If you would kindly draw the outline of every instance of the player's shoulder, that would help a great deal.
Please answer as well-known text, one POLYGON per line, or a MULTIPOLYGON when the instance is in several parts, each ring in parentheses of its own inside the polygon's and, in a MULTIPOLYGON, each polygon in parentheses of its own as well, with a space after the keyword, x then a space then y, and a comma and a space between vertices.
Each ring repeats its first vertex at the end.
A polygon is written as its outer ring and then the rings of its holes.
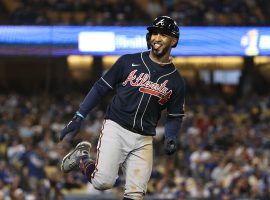
POLYGON ((119 61, 120 61, 126 65, 129 65, 131 63, 136 63, 141 62, 141 54, 143 53, 134 53, 132 54, 125 54, 121 56, 120 55, 119 61))
POLYGON ((138 53, 126 54, 123 55, 119 58, 126 59, 139 59, 140 58, 142 53, 140 52, 136 52, 138 53))
POLYGON ((175 67, 175 70, 173 74, 175 81, 176 81, 181 84, 185 84, 185 81, 182 75, 181 76, 181 71, 175 67))

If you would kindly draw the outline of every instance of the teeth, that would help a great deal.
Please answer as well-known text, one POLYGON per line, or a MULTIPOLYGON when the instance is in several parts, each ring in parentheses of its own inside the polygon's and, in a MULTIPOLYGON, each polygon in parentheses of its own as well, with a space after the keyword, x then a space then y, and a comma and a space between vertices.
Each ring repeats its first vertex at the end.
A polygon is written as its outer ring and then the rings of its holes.
POLYGON ((159 48, 161 45, 157 43, 155 43, 154 46, 155 48, 159 48))

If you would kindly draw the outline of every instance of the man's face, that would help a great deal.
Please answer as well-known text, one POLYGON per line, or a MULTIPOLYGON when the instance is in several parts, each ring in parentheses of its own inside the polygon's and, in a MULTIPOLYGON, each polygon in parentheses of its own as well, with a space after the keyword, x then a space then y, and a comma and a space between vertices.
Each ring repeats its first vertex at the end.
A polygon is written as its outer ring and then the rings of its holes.
POLYGON ((152 32, 150 40, 152 51, 157 57, 161 57, 165 55, 166 53, 170 52, 170 50, 173 45, 177 41, 176 38, 173 37, 168 35, 161 31, 157 30, 156 30, 152 32))

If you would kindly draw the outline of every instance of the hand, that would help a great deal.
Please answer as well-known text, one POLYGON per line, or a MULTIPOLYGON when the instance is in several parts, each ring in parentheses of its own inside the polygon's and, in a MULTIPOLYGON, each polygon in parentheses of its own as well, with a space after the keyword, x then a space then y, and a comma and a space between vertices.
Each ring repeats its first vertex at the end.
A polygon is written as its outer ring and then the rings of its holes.
POLYGON ((62 141, 66 136, 66 138, 70 143, 71 141, 77 134, 80 130, 82 121, 83 121, 83 118, 77 114, 75 114, 75 115, 72 119, 65 127, 61 132, 59 140, 62 141))
POLYGON ((169 138, 165 138, 164 145, 164 150, 167 155, 171 155, 176 152, 177 148, 177 138, 175 137, 167 137, 169 138))

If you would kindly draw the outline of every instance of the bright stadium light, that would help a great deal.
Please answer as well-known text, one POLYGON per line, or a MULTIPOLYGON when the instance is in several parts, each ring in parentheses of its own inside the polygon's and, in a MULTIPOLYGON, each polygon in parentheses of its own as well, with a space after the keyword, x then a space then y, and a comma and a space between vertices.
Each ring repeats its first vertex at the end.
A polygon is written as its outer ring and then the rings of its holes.
POLYGON ((79 34, 78 43, 78 47, 81 52, 111 52, 115 51, 115 34, 112 32, 80 32, 79 34))

